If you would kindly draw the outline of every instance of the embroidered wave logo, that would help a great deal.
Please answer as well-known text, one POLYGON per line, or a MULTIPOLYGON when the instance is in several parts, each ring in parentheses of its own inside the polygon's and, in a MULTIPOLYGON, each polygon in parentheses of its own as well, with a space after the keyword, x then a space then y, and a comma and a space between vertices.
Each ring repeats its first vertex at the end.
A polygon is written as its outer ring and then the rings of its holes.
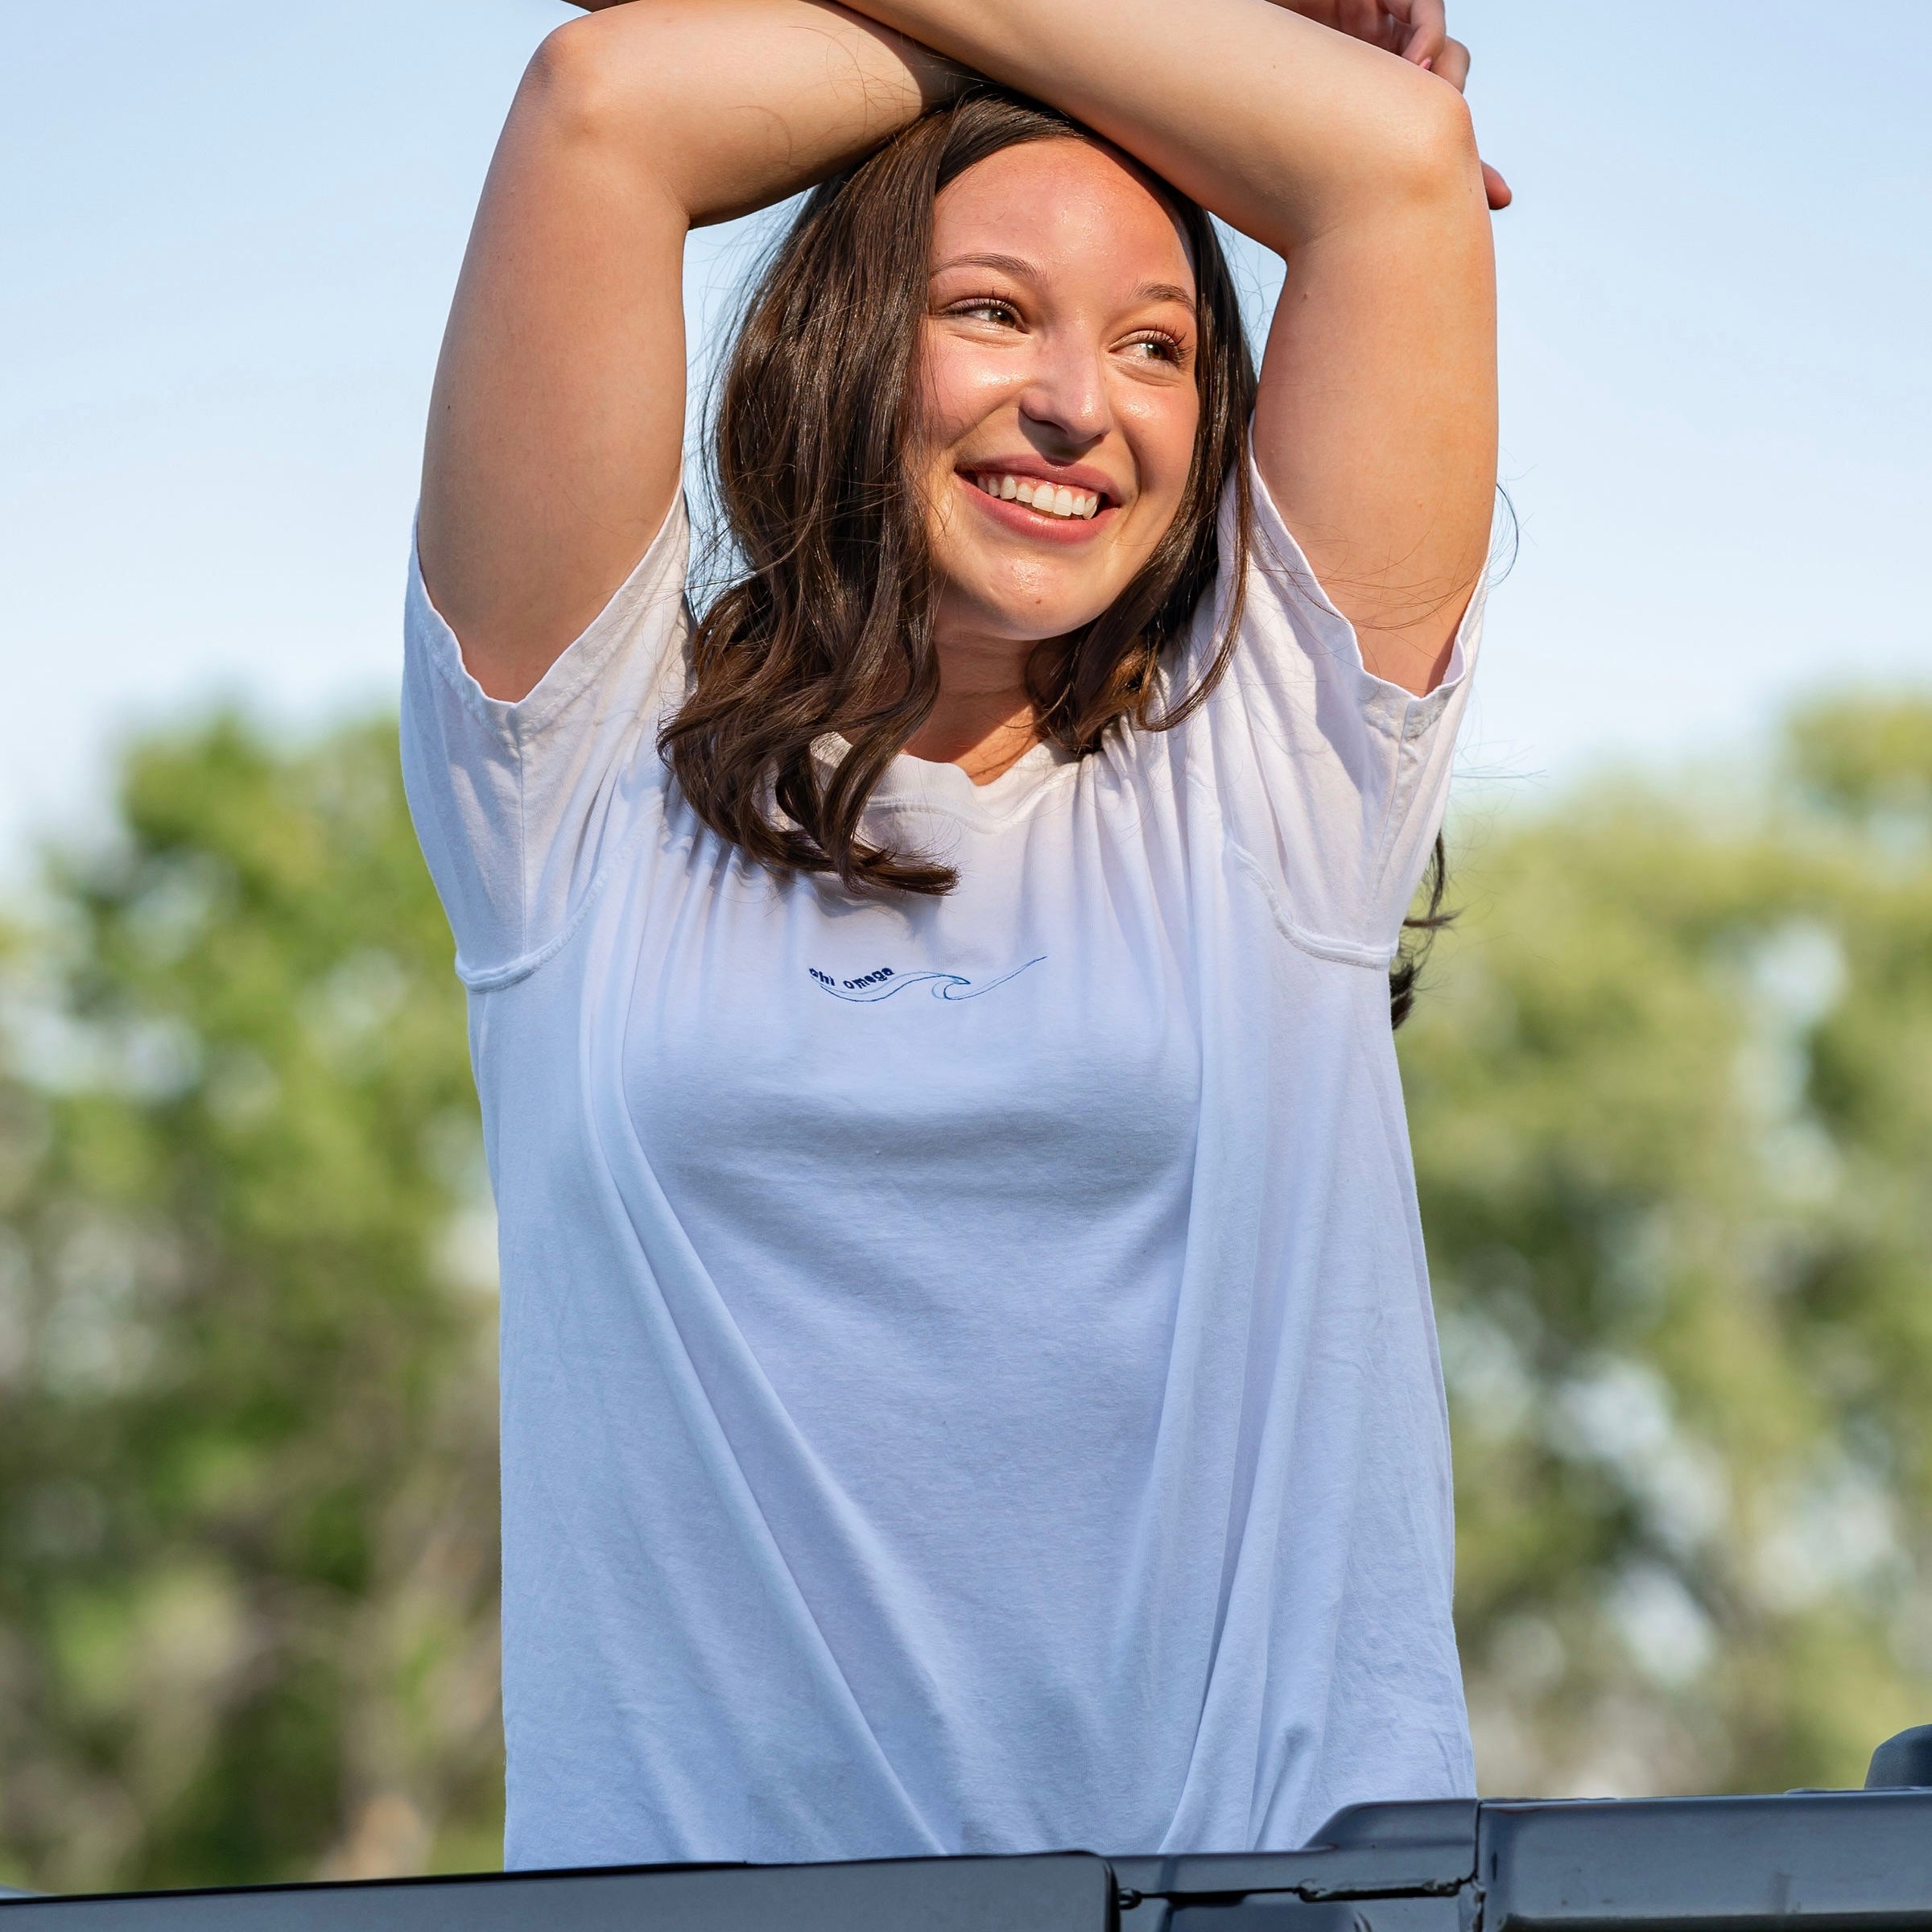
POLYGON ((807 968, 815 983, 832 997, 852 1003, 877 1004, 914 988, 925 987, 930 997, 954 1003, 983 996, 1007 985, 1034 966, 1042 963, 1046 956, 1038 956, 996 979, 976 980, 956 973, 933 970, 900 972, 888 966, 853 978, 837 979, 815 968, 807 968))

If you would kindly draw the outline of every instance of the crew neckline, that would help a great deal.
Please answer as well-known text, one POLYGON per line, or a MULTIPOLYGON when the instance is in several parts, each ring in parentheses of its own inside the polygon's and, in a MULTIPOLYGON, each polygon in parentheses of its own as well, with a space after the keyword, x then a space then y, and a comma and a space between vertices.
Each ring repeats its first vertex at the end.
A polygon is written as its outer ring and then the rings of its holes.
MULTIPOLYGON (((1075 755, 1046 741, 1034 744, 997 778, 978 786, 957 762, 924 759, 904 752, 895 757, 873 790, 869 806, 940 811, 955 817, 982 823, 1009 816, 1058 774, 1078 762, 1075 755)), ((835 763, 849 747, 840 733, 828 733, 814 745, 814 755, 827 764, 835 763)))

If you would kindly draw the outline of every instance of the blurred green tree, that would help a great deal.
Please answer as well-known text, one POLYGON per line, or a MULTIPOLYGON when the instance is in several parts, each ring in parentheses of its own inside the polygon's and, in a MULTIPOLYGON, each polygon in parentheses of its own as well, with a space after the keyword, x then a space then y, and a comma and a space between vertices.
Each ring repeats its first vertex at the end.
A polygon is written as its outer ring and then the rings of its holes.
MULTIPOLYGON (((130 754, 115 848, 51 868, 43 911, 10 957, 0 1128, 0 1876, 62 1889, 490 1865, 498 1852, 492 1244, 452 951, 402 807, 391 729, 357 727, 291 753, 229 718, 130 754)), ((1932 702, 1873 700, 1806 712, 1761 786, 1599 786, 1536 814, 1461 815, 1455 840, 1462 919, 1439 945, 1402 1050, 1457 1437, 1462 1629, 1485 1788, 1545 1791, 1747 1788, 1856 1780, 1877 1737, 1932 1715, 1932 702)))
POLYGON ((1402 1055, 1457 1447, 1459 1621, 1484 1789, 1542 1794, 1769 1789, 1860 1782, 1872 1747, 1892 1730, 1932 1719, 1932 701, 1871 700, 1817 707, 1794 719, 1780 765, 1761 784, 1606 785, 1484 837, 1464 824, 1457 882, 1468 910, 1439 951, 1402 1055))
POLYGON ((8 985, 11 1071, 0 1093, 0 1877, 54 1889, 180 1885, 497 1863, 501 1810, 494 1609, 493 1249, 452 949, 402 807, 392 728, 351 729, 291 754, 228 716, 186 736, 134 747, 121 778, 121 839, 106 854, 55 861, 34 943, 16 944, 8 985))

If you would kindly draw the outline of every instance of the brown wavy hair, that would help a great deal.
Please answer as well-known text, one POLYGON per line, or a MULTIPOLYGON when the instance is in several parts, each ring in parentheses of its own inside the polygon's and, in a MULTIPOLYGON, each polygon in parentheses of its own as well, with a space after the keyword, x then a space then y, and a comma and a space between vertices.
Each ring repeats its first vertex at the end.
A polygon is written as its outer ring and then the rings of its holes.
MULTIPOLYGON (((914 364, 926 308, 935 199, 948 182, 994 152, 1028 142, 1096 138, 1058 111, 988 86, 921 118, 859 165, 811 193, 753 288, 722 376, 711 456, 714 496, 744 571, 708 605, 694 639, 694 688, 661 733, 660 747, 686 799, 712 831, 774 870, 833 873, 852 893, 945 893, 956 874, 925 855, 876 844, 861 836, 861 815, 877 781, 930 715, 939 691, 931 621, 936 588, 923 506, 910 457, 917 435, 914 364), (813 758, 814 742, 836 733, 850 748, 828 768, 813 758)), ((1183 638, 1218 573, 1217 507, 1226 478, 1235 477, 1236 539, 1244 547, 1250 516, 1245 444, 1257 382, 1233 282, 1210 218, 1193 202, 1160 183, 1195 267, 1199 418, 1190 476, 1171 527, 1114 605, 1079 632, 1036 646, 1026 671, 1041 737, 1078 755, 1092 752, 1115 722, 1166 729, 1194 709, 1224 667, 1235 634, 1243 568, 1216 658, 1193 689, 1156 717, 1159 667, 1183 638)))
MULTIPOLYGON (((831 874, 854 894, 947 893, 957 874, 928 855, 874 843, 861 833, 865 806, 879 779, 931 713, 940 687, 931 625, 937 587, 913 455, 918 435, 915 364, 926 309, 935 201, 940 191, 977 161, 1022 142, 1097 138, 1056 109, 980 85, 918 120, 856 167, 811 193, 753 287, 719 382, 709 458, 712 495, 741 568, 704 610, 693 642, 693 688, 659 734, 659 749, 693 811, 718 836, 774 871, 831 874), (834 762, 815 758, 813 746, 833 733, 848 748, 834 762)), ((1224 671, 1241 619, 1252 508, 1245 449, 1257 383, 1235 285, 1212 222, 1199 206, 1166 183, 1152 182, 1180 228, 1195 269, 1199 415, 1190 475, 1171 526, 1115 604, 1079 631, 1036 646, 1026 672, 1041 737, 1078 756, 1092 753, 1113 726, 1162 731, 1192 712, 1224 671), (1191 688, 1163 706, 1168 669, 1220 570, 1220 498, 1232 478, 1232 591, 1215 652, 1191 688)), ((1398 1025, 1413 997, 1415 965, 1406 955, 1392 975, 1393 1016, 1398 1025)), ((1440 848, 1430 911, 1418 924, 1440 924, 1440 848)))

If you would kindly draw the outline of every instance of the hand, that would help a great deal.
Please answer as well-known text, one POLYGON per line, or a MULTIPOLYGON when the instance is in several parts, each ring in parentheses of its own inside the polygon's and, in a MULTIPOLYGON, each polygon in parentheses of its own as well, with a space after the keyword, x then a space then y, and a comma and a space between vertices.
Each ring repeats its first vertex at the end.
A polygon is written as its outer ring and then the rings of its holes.
MULTIPOLYGON (((1434 72, 1461 91, 1464 87, 1471 64, 1468 48, 1447 34, 1443 0, 1275 0, 1275 3, 1302 17, 1385 50, 1434 72)), ((1481 169, 1490 209, 1506 208, 1513 199, 1512 192, 1501 174, 1485 162, 1481 169)))

